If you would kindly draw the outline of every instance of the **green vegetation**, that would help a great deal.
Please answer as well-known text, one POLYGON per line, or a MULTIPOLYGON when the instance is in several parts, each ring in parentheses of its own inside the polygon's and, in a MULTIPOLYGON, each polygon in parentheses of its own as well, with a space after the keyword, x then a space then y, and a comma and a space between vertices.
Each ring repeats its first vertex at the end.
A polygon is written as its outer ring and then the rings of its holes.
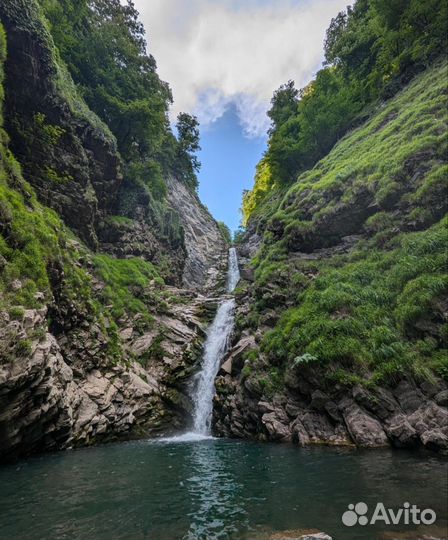
POLYGON ((385 383, 408 373, 427 379, 448 376, 448 354, 444 300, 448 293, 447 266, 446 192, 447 184, 447 62, 436 61, 434 65, 418 76, 402 92, 374 112, 367 122, 341 139, 328 154, 312 168, 300 174, 291 187, 270 185, 268 176, 262 176, 270 166, 266 158, 261 161, 257 173, 258 183, 245 199, 246 209, 251 204, 250 217, 263 235, 262 248, 253 262, 255 269, 252 310, 242 323, 242 327, 255 323, 255 329, 267 309, 275 309, 279 319, 274 328, 264 334, 260 347, 263 355, 251 362, 246 371, 268 379, 271 366, 278 368, 275 381, 287 370, 319 370, 330 385, 336 382, 343 385, 385 383), (345 236, 354 235, 349 248, 340 249, 345 236), (307 255, 321 249, 320 255, 307 255))
MULTIPOLYGON (((117 331, 117 324, 121 318, 139 314, 139 320, 136 326, 146 326, 152 322, 151 311, 163 309, 165 303, 160 289, 163 284, 158 272, 152 264, 141 259, 118 260, 106 255, 92 256, 91 252, 78 241, 56 213, 38 202, 33 187, 24 180, 20 166, 8 148, 8 136, 2 128, 4 118, 0 115, 0 309, 7 312, 11 320, 23 320, 26 308, 39 308, 46 305, 50 307, 49 324, 54 324, 54 319, 67 313, 73 313, 82 320, 97 325, 107 337, 107 354, 110 361, 119 361, 123 358, 117 331)), ((1 348, 0 355, 4 361, 12 361, 17 357, 29 355, 32 349, 32 340, 41 339, 44 334, 43 328, 38 328, 26 339, 19 339, 14 335, 7 336, 5 343, 17 343, 13 348, 1 348)), ((44 114, 37 114, 34 118, 33 134, 40 140, 51 145, 56 144, 64 134, 63 129, 48 122, 44 114)), ((4 30, 0 25, 0 97, 3 97, 3 63, 6 57, 6 42, 4 30)), ((126 226, 133 222, 122 216, 110 216, 110 220, 126 226)), ((48 181, 54 181, 50 172, 47 176, 48 181)))
MULTIPOLYGON (((92 257, 87 249, 77 242, 55 213, 39 204, 31 186, 22 179, 19 166, 5 146, 0 144, 0 262, 1 266, 0 281, 0 309, 8 312, 11 319, 22 320, 25 308, 36 308, 56 302, 56 310, 67 303, 87 320, 99 323, 108 337, 108 351, 110 360, 120 360, 122 356, 118 341, 116 323, 123 317, 140 314, 140 326, 150 324, 152 320, 151 311, 163 309, 165 302, 159 289, 163 282, 152 264, 140 259, 118 260, 105 255, 98 255, 93 258, 93 272, 82 265, 92 257), (55 268, 59 273, 58 283, 53 283, 51 276, 55 268), (94 282, 99 279, 105 281, 100 288, 94 288, 94 282)), ((26 355, 29 351, 28 341, 18 341, 16 355, 26 355)))
POLYGON ((446 52, 447 42, 448 10, 446 2, 410 0, 405 2, 397 0, 359 0, 353 5, 333 19, 327 33, 325 44, 326 66, 307 87, 299 91, 294 86, 293 80, 281 86, 274 95, 269 113, 272 123, 267 151, 257 170, 254 189, 243 198, 244 225, 269 191, 275 186, 290 185, 301 171, 308 169, 328 153, 335 143, 352 127, 365 119, 379 100, 391 97, 416 74, 429 67, 434 59, 446 52))
POLYGON ((43 302, 51 299, 51 287, 48 268, 55 264, 73 266, 78 255, 68 247, 69 240, 72 236, 63 225, 59 217, 51 210, 40 205, 31 186, 23 180, 19 165, 7 148, 1 143, 0 148, 0 249, 1 270, 0 283, 0 304, 2 308, 9 306, 39 307, 43 302), (42 293, 43 297, 39 298, 37 293, 42 293))
POLYGON ((4 71, 3 67, 6 60, 7 52, 7 47, 6 34, 4 28, 0 23, 0 126, 4 125, 3 124, 3 109, 4 91, 3 87, 4 75, 4 71))
MULTIPOLYGON (((361 374, 373 373, 373 381, 378 382, 412 369, 419 372, 421 367, 433 368, 442 375, 440 360, 440 347, 444 346, 444 336, 440 324, 443 319, 442 299, 448 293, 448 282, 446 278, 446 223, 439 223, 425 232, 402 234, 390 243, 398 247, 389 251, 364 248, 346 256, 323 262, 318 265, 319 276, 309 282, 301 292, 291 286, 291 294, 295 294, 297 305, 284 313, 275 329, 265 336, 262 349, 277 360, 290 362, 296 367, 310 362, 328 366, 329 374, 341 365, 361 374)), ((302 272, 308 270, 304 264, 302 272)))
POLYGON ((154 289, 163 285, 163 281, 152 264, 142 259, 135 258, 131 259, 116 259, 107 255, 96 255, 93 260, 97 275, 105 283, 100 296, 104 304, 110 304, 113 317, 117 319, 127 314, 136 314, 140 313, 143 318, 149 322, 152 320, 147 307, 152 303, 157 303, 158 297, 154 294, 154 289))
POLYGON ((119 150, 124 160, 126 177, 130 181, 143 178, 151 193, 157 198, 163 198, 163 176, 174 174, 193 188, 197 187, 196 173, 200 165, 195 155, 199 148, 199 136, 197 119, 185 113, 179 115, 177 126, 178 139, 172 134, 168 117, 168 108, 172 101, 170 87, 157 76, 155 59, 146 52, 145 32, 133 3, 113 0, 38 0, 47 19, 50 31, 61 56, 88 106, 107 124, 117 140, 119 150))
POLYGON ((264 199, 266 194, 270 191, 273 186, 273 182, 272 175, 268 159, 264 156, 258 164, 256 170, 254 185, 253 189, 250 191, 245 191, 243 198, 243 216, 242 225, 246 228, 249 218, 264 199))
POLYGON ((374 220, 379 220, 381 227, 386 216, 393 221, 393 214, 386 212, 398 204, 406 216, 406 221, 413 222, 418 215, 409 213, 418 207, 428 213, 429 223, 443 215, 444 199, 435 199, 443 188, 446 150, 446 97, 444 93, 447 65, 443 63, 419 77, 408 89, 393 100, 366 124, 338 143, 334 150, 313 168, 299 176, 297 181, 284 195, 278 210, 274 213, 268 226, 274 236, 280 231, 286 244, 292 245, 298 237, 303 241, 317 232, 322 223, 331 223, 332 216, 341 211, 341 206, 349 208, 362 196, 369 197, 384 214, 373 216, 367 226, 375 227, 374 220))
POLYGON ((230 245, 232 242, 232 238, 230 230, 228 226, 223 222, 219 221, 217 223, 222 235, 226 242, 230 245))

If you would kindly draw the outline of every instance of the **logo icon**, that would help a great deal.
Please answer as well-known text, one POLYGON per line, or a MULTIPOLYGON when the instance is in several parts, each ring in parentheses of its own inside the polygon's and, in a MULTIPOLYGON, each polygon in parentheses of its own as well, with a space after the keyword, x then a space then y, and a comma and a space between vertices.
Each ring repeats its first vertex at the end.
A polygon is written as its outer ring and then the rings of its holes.
POLYGON ((351 527, 357 524, 364 526, 368 524, 368 519, 365 514, 367 514, 368 508, 367 504, 363 502, 360 502, 355 505, 353 504, 348 504, 348 510, 343 513, 342 517, 342 521, 345 526, 351 527))
POLYGON ((415 504, 411 505, 409 502, 405 502, 401 508, 396 509, 388 508, 381 502, 377 503, 370 518, 367 515, 369 509, 367 504, 362 501, 357 503, 348 505, 348 509, 341 515, 342 522, 345 526, 350 527, 357 525, 365 526, 369 524, 372 525, 378 522, 382 522, 387 525, 409 524, 422 525, 431 525, 436 521, 437 517, 435 511, 429 508, 421 509, 415 504))

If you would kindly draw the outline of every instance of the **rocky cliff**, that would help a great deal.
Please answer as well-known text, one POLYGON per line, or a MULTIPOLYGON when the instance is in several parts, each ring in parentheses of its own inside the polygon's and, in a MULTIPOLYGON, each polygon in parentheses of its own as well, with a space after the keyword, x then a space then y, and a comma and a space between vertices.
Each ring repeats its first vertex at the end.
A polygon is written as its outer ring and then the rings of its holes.
POLYGON ((168 199, 171 205, 178 213, 185 233, 185 241, 187 252, 187 257, 183 272, 182 279, 184 285, 195 289, 212 291, 224 286, 227 261, 227 250, 221 234, 215 222, 208 211, 201 203, 197 195, 180 182, 171 177, 168 181, 168 199))
POLYGON ((169 200, 156 200, 143 186, 130 183, 123 175, 123 165, 114 136, 82 100, 58 54, 36 2, 8 0, 0 4, 0 74, 2 109, 0 137, 0 459, 12 459, 28 453, 59 449, 117 439, 155 435, 182 428, 189 420, 188 380, 197 368, 206 323, 216 306, 200 293, 213 290, 219 285, 216 278, 225 262, 226 247, 216 224, 194 194, 173 177, 169 180, 169 200))
POLYGON ((214 418, 215 432, 224 436, 293 441, 300 445, 315 444, 412 447, 420 445, 442 452, 448 452, 447 361, 445 332, 447 319, 445 198, 446 166, 446 63, 437 63, 390 101, 382 104, 365 124, 347 135, 312 170, 304 172, 290 188, 273 189, 251 219, 239 250, 244 280, 237 291, 237 330, 233 347, 223 365, 217 381, 214 418))

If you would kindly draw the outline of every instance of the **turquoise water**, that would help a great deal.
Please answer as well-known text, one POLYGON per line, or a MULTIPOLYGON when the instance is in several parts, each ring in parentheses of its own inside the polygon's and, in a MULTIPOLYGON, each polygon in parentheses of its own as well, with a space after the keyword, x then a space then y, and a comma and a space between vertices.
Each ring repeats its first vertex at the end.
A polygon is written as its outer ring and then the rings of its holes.
MULTIPOLYGON (((40 540, 72 539, 81 540, 158 540, 267 539, 276 531, 315 528, 331 533, 335 540, 371 540, 380 536, 373 526, 348 528, 342 525, 341 516, 349 504, 362 501, 371 506, 380 501, 391 507, 401 507, 405 501, 434 509, 439 516, 436 527, 446 526, 447 469, 445 460, 432 454, 401 451, 360 451, 325 448, 300 449, 294 446, 212 439, 196 442, 171 443, 153 442, 133 442, 45 455, 0 468, 0 539, 40 540)), ((385 528, 391 530, 402 530, 403 526, 385 528)))

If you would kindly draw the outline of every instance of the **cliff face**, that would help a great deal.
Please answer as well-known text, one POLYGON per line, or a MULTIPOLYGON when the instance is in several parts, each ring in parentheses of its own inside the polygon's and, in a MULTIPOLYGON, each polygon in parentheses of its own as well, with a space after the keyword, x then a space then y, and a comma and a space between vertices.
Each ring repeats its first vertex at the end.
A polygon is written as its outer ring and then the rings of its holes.
POLYGON ((11 149, 23 167, 28 181, 32 184, 42 203, 53 208, 78 235, 93 248, 98 244, 96 229, 98 223, 104 215, 111 212, 121 180, 120 161, 114 138, 105 125, 91 113, 77 95, 74 85, 64 67, 58 64, 50 36, 39 16, 35 2, 6 1, 2 3, 0 14, 8 39, 8 57, 5 69, 5 126, 11 138, 11 149))
POLYGON ((185 232, 185 243, 187 251, 187 257, 183 272, 182 279, 184 286, 195 289, 213 291, 218 285, 222 286, 225 280, 225 271, 227 263, 227 251, 225 243, 216 223, 208 211, 200 202, 198 196, 174 178, 169 178, 168 183, 168 198, 171 205, 178 214, 185 232))
POLYGON ((143 187, 123 182, 121 159, 112 133, 85 105, 59 58, 35 1, 7 0, 0 5, 0 21, 4 25, 6 41, 0 24, 0 99, 5 96, 0 123, 0 409, 0 458, 9 459, 25 454, 125 438, 155 435, 182 428, 189 420, 188 380, 197 368, 205 326, 215 306, 200 294, 202 287, 217 285, 215 277, 225 258, 225 246, 217 226, 195 195, 170 180, 170 201, 155 201, 143 187), (191 273, 192 251, 201 264, 199 272, 191 273), (200 230, 200 244, 193 249, 191 230, 200 230), (183 283, 193 290, 174 287, 183 283), (183 201, 188 201, 185 215, 183 201))
POLYGON ((446 63, 437 63, 393 99, 382 105, 366 124, 344 137, 315 168, 302 174, 291 187, 274 190, 250 221, 239 251, 244 280, 237 293, 237 330, 233 347, 218 376, 214 418, 216 432, 224 436, 251 437, 263 440, 292 440, 300 445, 317 444, 412 447, 420 445, 443 452, 448 451, 447 370, 446 341, 444 335, 447 319, 445 198, 446 164, 446 63))

